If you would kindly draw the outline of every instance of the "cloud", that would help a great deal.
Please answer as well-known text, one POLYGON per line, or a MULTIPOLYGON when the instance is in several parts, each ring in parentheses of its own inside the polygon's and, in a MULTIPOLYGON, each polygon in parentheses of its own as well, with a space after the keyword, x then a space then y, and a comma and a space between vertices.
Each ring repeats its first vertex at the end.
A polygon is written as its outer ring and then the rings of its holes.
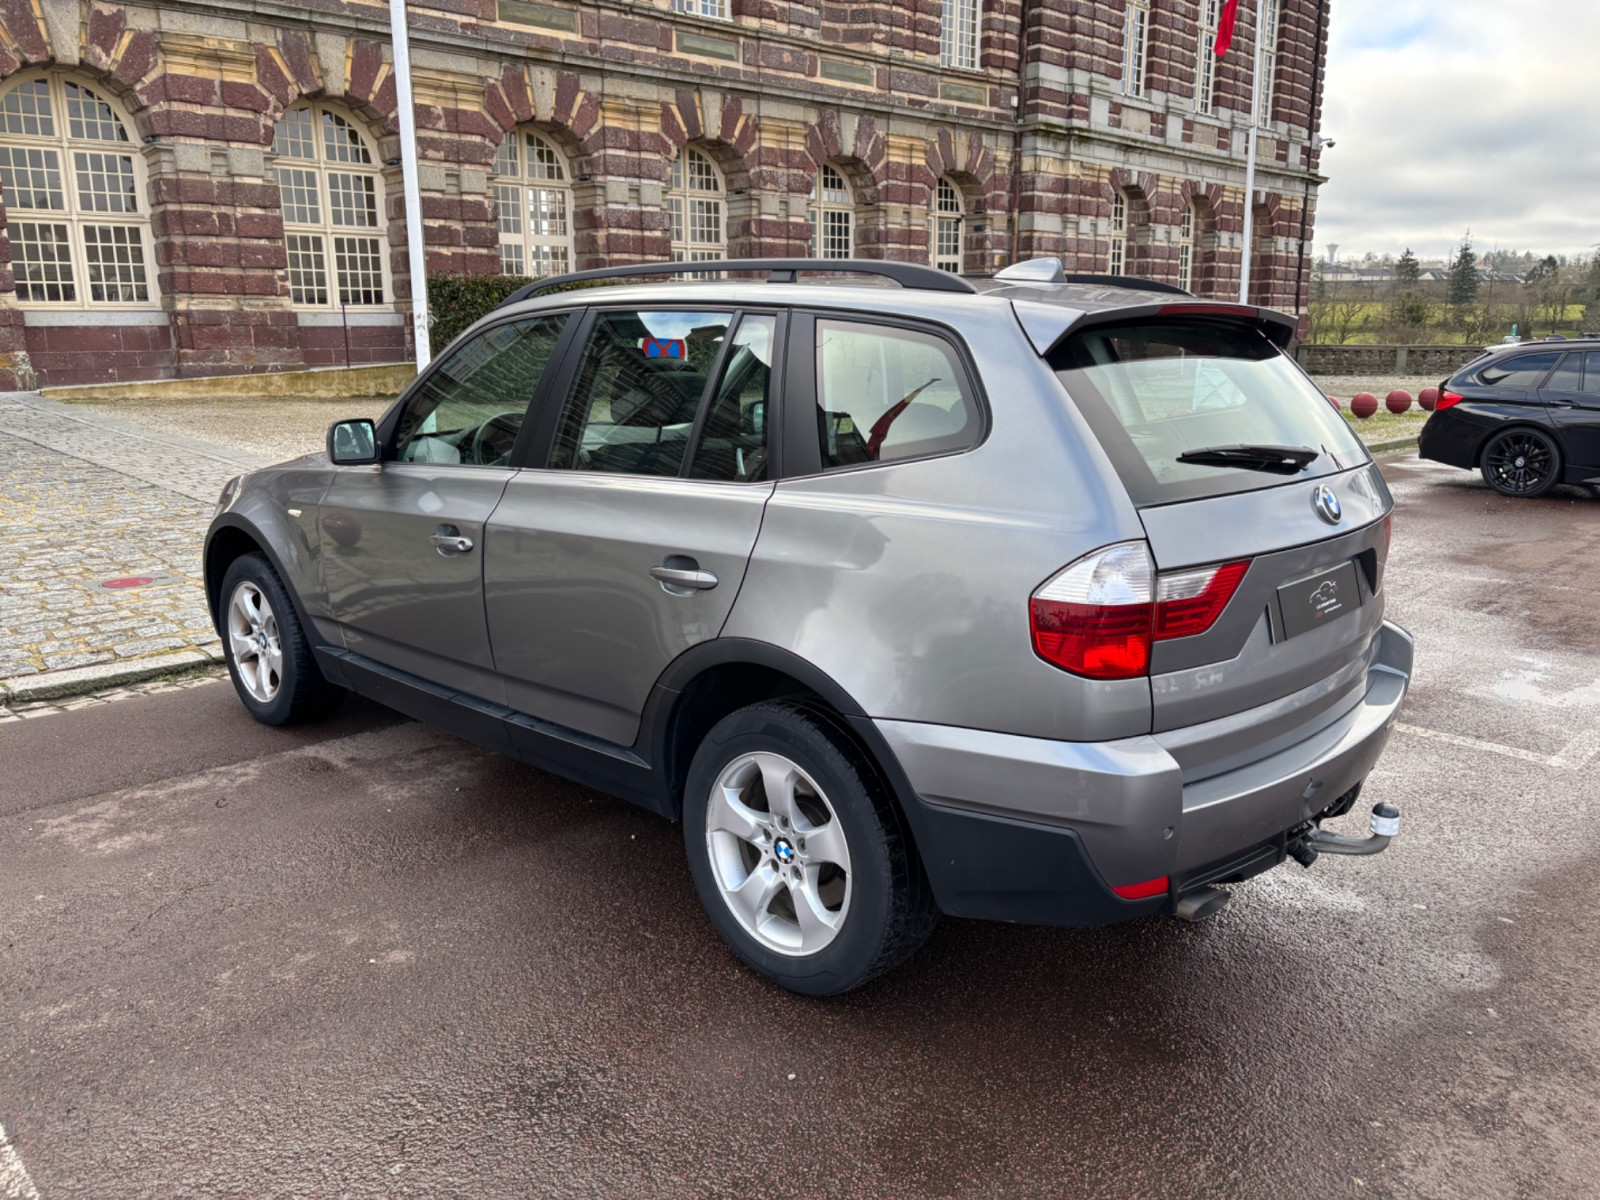
POLYGON ((1330 181, 1320 192, 1316 234, 1318 253, 1337 243, 1341 259, 1369 251, 1397 253, 1409 244, 1422 258, 1446 255, 1469 226, 1478 249, 1502 248, 1586 255, 1600 242, 1600 77, 1593 59, 1600 37, 1600 5, 1574 0, 1334 0, 1331 17, 1323 132, 1338 142, 1321 160, 1330 181))

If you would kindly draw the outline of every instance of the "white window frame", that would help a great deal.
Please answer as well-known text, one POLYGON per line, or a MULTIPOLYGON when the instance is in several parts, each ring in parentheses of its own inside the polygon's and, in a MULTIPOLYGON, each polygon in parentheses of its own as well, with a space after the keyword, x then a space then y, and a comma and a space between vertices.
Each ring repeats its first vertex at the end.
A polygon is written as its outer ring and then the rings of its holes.
POLYGON ((1108 274, 1117 276, 1126 275, 1127 256, 1128 201, 1124 192, 1119 190, 1114 193, 1109 226, 1108 274))
MULTIPOLYGON (((279 185, 291 292, 291 307, 298 311, 338 311, 342 308, 376 309, 393 306, 394 293, 391 275, 384 179, 375 144, 359 120, 342 108, 318 101, 294 104, 277 124, 267 161, 270 175, 279 185), (325 298, 296 296, 295 273, 309 251, 303 242, 312 238, 321 239, 321 277, 325 298), (360 199, 363 193, 372 199, 373 224, 336 221, 334 179, 340 180, 339 192, 345 193, 345 181, 365 185, 347 193, 360 199), (377 297, 354 298, 372 290, 360 277, 351 281, 359 286, 346 288, 341 263, 352 250, 363 256, 358 271, 369 278, 373 274, 368 255, 376 258, 377 297), (310 112, 311 155, 297 153, 303 142, 283 136, 298 113, 310 112), (335 142, 340 152, 331 150, 327 134, 331 120, 333 130, 348 130, 354 140, 335 142), (315 210, 307 204, 314 189, 315 210), (353 298, 340 300, 347 290, 353 298), (316 220, 302 214, 315 212, 316 220)), ((356 206, 341 206, 340 211, 353 212, 356 206)))
POLYGON ((671 0, 671 11, 676 14, 696 16, 704 18, 724 21, 731 20, 729 9, 729 0, 671 0))
POLYGON ((1125 18, 1122 90, 1124 94, 1135 97, 1144 96, 1145 88, 1150 12, 1148 0, 1128 0, 1125 18))
POLYGON ((845 173, 831 164, 823 164, 813 184, 812 200, 809 206, 810 236, 809 257, 824 259, 848 259, 854 256, 855 217, 853 191, 845 173), (842 229, 842 245, 839 235, 842 229))
POLYGON ((684 146, 673 160, 664 202, 671 219, 671 262, 702 261, 726 258, 726 187, 721 171, 707 153, 692 146, 684 146))
POLYGON ((159 311, 160 296, 150 223, 148 175, 136 128, 118 102, 100 87, 57 73, 29 72, 9 81, 0 92, 0 107, 15 98, 16 113, 0 112, 0 145, 6 153, 4 201, 19 308, 62 311, 159 311), (95 280, 90 259, 90 244, 117 249, 116 278, 95 280), (72 299, 24 298, 24 293, 53 286, 72 289, 72 299), (65 246, 50 263, 28 257, 29 246, 65 246), (51 227, 49 242, 23 237, 24 228, 51 227), (51 264, 69 269, 69 279, 44 279, 51 264), (117 299, 92 299, 96 285, 115 289, 117 299), (87 136, 90 125, 115 137, 87 136), (39 112, 37 98, 48 98, 48 115, 39 112), (24 204, 43 191, 46 205, 24 204), (69 108, 69 90, 79 109, 76 115, 69 108), (89 115, 84 104, 105 106, 89 115), (80 136, 72 136, 73 123, 81 123, 80 136), (26 184, 17 174, 26 171, 26 184))
POLYGON ((1216 65, 1215 44, 1220 18, 1220 0, 1200 0, 1201 13, 1196 64, 1196 87, 1194 99, 1194 106, 1197 113, 1211 115, 1215 110, 1215 95, 1216 65))
POLYGON ((1189 292, 1193 292, 1193 278, 1195 234, 1197 219, 1193 201, 1185 204, 1179 229, 1178 248, 1178 286, 1189 292))
POLYGON ((963 273, 966 247, 964 201, 960 189, 948 177, 940 177, 936 184, 933 218, 931 222, 930 261, 935 268, 957 274, 963 273))
POLYGON ((963 70, 977 70, 979 66, 981 23, 981 0, 942 0, 941 21, 941 67, 963 70))
POLYGON ((553 142, 537 130, 519 126, 506 134, 499 148, 490 187, 496 200, 501 274, 539 278, 570 272, 573 261, 571 170, 565 156, 553 142))
POLYGON ((1262 127, 1269 126, 1272 122, 1278 59, 1278 47, 1281 12, 1280 0, 1268 0, 1264 7, 1264 20, 1261 35, 1261 69, 1256 94, 1254 98, 1257 124, 1262 127))

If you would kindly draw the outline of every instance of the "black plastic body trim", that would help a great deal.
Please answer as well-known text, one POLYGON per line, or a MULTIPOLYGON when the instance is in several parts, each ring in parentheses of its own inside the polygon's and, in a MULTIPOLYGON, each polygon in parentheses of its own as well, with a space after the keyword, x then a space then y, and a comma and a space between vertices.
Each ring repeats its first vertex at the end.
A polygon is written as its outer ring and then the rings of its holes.
POLYGON ((210 549, 217 533, 224 529, 234 529, 248 536, 267 558, 295 609, 296 615, 309 642, 314 648, 325 643, 319 637, 315 623, 310 619, 285 567, 270 541, 256 526, 234 513, 228 512, 216 517, 208 528, 202 547, 202 570, 213 627, 220 637, 226 637, 220 618, 220 599, 221 575, 215 581, 210 578, 210 549), (218 591, 213 596, 213 585, 218 591))
POLYGON ((765 667, 797 681, 832 707, 867 752, 897 800, 941 910, 953 916, 1063 926, 1102 925, 1159 913, 1169 903, 1166 895, 1128 902, 1116 897, 1096 871, 1076 831, 932 805, 918 796, 874 723, 836 682, 785 649, 747 639, 715 639, 693 648, 671 663, 650 694, 635 747, 620 746, 422 679, 341 648, 317 647, 317 661, 327 677, 363 696, 488 749, 631 802, 676 821, 682 798, 674 794, 670 756, 674 714, 683 691, 707 670, 726 665, 765 667))

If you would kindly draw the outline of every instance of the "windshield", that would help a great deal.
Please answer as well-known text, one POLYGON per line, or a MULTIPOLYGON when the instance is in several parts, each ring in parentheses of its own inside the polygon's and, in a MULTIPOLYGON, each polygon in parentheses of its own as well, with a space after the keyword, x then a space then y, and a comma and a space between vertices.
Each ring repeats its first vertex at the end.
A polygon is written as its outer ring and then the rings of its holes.
POLYGON ((1239 467, 1196 452, 1241 447, 1303 448, 1316 454, 1293 478, 1302 479, 1349 469, 1368 459, 1360 440, 1312 382, 1258 330, 1217 322, 1186 320, 1099 327, 1074 335, 1050 359, 1053 367, 1116 467, 1135 504, 1141 507, 1284 485, 1285 475, 1239 467))

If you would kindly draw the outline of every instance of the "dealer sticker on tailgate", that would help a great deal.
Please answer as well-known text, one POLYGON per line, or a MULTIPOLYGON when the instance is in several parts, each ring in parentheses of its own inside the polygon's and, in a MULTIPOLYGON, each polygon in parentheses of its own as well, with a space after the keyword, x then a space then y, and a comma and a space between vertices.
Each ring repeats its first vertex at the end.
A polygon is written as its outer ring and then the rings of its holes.
POLYGON ((1327 624, 1358 608, 1362 602, 1354 561, 1346 562, 1306 578, 1282 585, 1278 589, 1286 637, 1292 637, 1327 624))

